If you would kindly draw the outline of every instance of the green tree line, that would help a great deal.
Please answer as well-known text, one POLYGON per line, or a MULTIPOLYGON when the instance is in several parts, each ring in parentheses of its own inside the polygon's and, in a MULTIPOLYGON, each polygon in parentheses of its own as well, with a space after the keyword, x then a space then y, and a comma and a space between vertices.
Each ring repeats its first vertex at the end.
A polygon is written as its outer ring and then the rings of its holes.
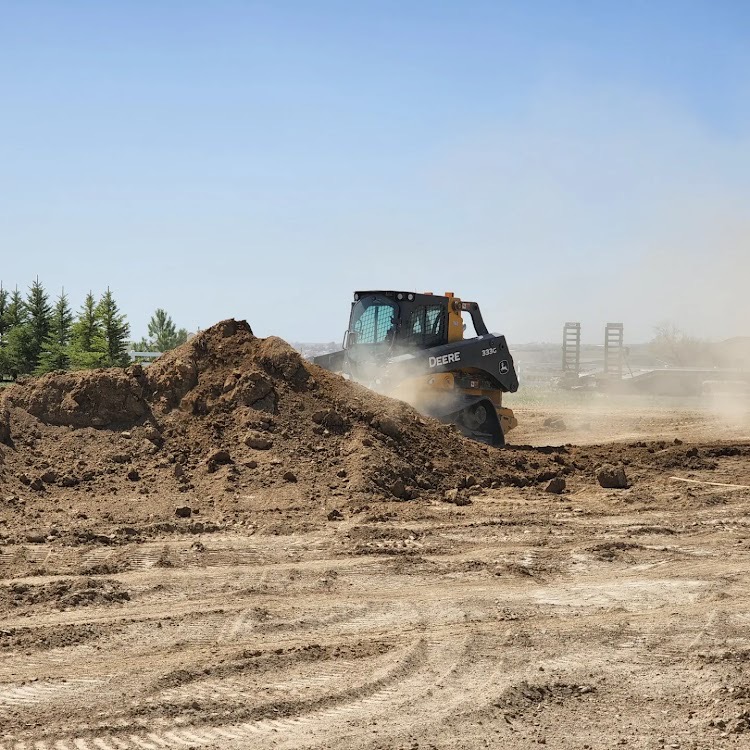
POLYGON ((131 346, 140 351, 166 351, 177 346, 187 340, 188 334, 185 329, 177 329, 171 318, 163 309, 157 309, 149 324, 149 338, 130 344, 130 327, 125 316, 120 310, 110 288, 97 299, 92 292, 88 293, 78 311, 74 313, 64 289, 56 299, 51 299, 37 278, 24 296, 17 288, 9 290, 0 283, 0 379, 7 378, 15 379, 22 375, 37 375, 53 371, 125 366, 130 363, 129 350, 131 346))
POLYGON ((36 278, 25 296, 16 288, 10 292, 0 284, 0 376, 15 378, 21 375, 40 374, 56 370, 125 366, 129 363, 128 348, 130 328, 125 315, 121 313, 110 288, 97 300, 90 291, 76 315, 73 311, 64 289, 55 300, 51 300, 40 281, 36 278))

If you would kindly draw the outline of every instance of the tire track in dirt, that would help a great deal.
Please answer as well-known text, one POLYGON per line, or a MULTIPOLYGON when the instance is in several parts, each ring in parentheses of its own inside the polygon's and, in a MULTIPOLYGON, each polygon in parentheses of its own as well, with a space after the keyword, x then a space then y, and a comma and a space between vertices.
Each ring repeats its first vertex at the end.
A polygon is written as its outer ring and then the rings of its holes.
POLYGON ((318 560, 330 551, 323 538, 262 537, 256 540, 252 537, 208 533, 191 538, 165 539, 123 546, 77 547, 64 547, 48 544, 13 545, 0 551, 0 573, 22 563, 30 567, 49 568, 58 572, 67 571, 71 573, 83 568, 110 563, 124 570, 149 570, 156 567, 173 565, 179 569, 268 564, 288 564, 290 555, 304 554, 308 561, 318 560))
MULTIPOLYGON (((27 740, 7 745, 5 750, 41 750, 41 745, 60 750, 123 750, 191 747, 225 743, 227 739, 260 741, 270 737, 275 742, 281 731, 287 735, 291 732, 310 732, 321 723, 346 719, 352 705, 365 707, 386 706, 400 698, 407 699, 418 686, 422 684, 430 662, 440 653, 444 654, 444 644, 440 641, 440 651, 420 638, 398 654, 398 658, 371 675, 371 679, 353 689, 348 689, 327 699, 343 705, 280 719, 263 719, 216 726, 180 726, 179 716, 168 729, 158 726, 137 728, 88 736, 55 736, 37 740, 27 740)), ((300 710, 305 711, 305 704, 301 701, 300 710)))
MULTIPOLYGON (((400 705, 414 702, 419 695, 431 690, 435 682, 461 670, 468 641, 466 636, 457 637, 440 629, 432 634, 428 631, 434 619, 444 623, 462 621, 464 611, 450 602, 431 604, 424 612, 412 606, 412 613, 406 605, 391 612, 377 612, 351 620, 353 633, 360 635, 382 631, 392 633, 396 624, 411 621, 415 631, 415 640, 379 664, 375 661, 359 684, 352 686, 351 675, 363 667, 362 663, 327 665, 317 677, 305 677, 275 683, 278 689, 297 692, 302 697, 307 688, 328 685, 333 691, 325 700, 336 705, 305 714, 305 701, 300 700, 301 715, 276 720, 264 719, 228 725, 180 727, 180 716, 168 727, 160 726, 163 716, 153 721, 153 726, 91 735, 86 731, 77 735, 37 739, 34 743, 45 742, 56 750, 112 747, 121 750, 140 747, 174 748, 222 743, 230 739, 259 739, 284 732, 328 732, 331 724, 348 724, 357 716, 383 714, 400 705), (338 690, 343 677, 349 679, 338 690)), ((201 684, 165 691, 157 700, 178 699, 183 702, 198 699, 221 700, 244 699, 249 695, 235 680, 212 685, 201 684)), ((22 743, 16 741, 9 750, 22 750, 22 743)), ((318 694, 315 702, 321 702, 318 694)))
POLYGON ((64 681, 50 681, 11 685, 7 684, 0 685, 0 715, 5 711, 13 707, 54 702, 66 698, 74 693, 79 693, 98 688, 107 681, 97 678, 72 678, 64 681))

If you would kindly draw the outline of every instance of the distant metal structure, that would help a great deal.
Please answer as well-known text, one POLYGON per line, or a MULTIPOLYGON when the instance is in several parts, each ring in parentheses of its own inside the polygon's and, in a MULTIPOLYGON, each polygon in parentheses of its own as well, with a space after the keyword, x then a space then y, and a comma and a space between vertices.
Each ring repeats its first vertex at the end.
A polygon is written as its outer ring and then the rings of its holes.
POLYGON ((578 375, 580 372, 581 332, 581 324, 578 322, 565 322, 563 330, 562 369, 564 373, 570 373, 578 375))
POLYGON ((623 375, 624 353, 623 341, 624 337, 622 323, 607 323, 605 329, 604 360, 604 373, 605 377, 615 379, 622 379, 623 375))

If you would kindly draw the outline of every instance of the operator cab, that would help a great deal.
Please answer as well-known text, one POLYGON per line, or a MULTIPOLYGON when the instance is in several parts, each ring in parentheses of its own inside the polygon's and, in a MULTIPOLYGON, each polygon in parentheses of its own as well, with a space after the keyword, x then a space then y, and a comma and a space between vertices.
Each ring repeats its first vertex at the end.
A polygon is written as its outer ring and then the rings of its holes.
POLYGON ((450 293, 440 296, 435 294, 398 291, 359 291, 354 294, 349 325, 343 344, 344 356, 352 375, 363 382, 378 383, 382 374, 381 367, 385 361, 405 354, 432 349, 462 340, 464 336, 463 312, 470 313, 477 335, 486 335, 487 331, 477 304, 472 302, 463 302, 450 293))
POLYGON ((354 295, 349 327, 345 335, 344 349, 367 345, 389 350, 401 349, 428 348, 447 343, 448 298, 404 292, 359 292, 354 295))
POLYGON ((463 302, 450 292, 442 296, 426 293, 387 291, 359 291, 354 294, 349 326, 344 338, 343 349, 350 350, 359 346, 366 346, 388 351, 392 355, 416 349, 427 349, 463 339, 463 321, 461 317, 462 312, 468 312, 471 316, 477 335, 487 335, 488 331, 483 321, 478 305, 473 302, 463 302))

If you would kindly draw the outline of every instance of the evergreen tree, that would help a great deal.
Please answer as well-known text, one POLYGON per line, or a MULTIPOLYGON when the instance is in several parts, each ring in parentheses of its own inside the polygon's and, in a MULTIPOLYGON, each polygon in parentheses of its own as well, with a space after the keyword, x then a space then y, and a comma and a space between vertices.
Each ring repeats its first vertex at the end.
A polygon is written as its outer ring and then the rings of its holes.
POLYGON ((10 323, 8 319, 9 295, 7 290, 2 286, 2 282, 0 282, 0 349, 6 342, 6 338, 10 327, 10 323))
POLYGON ((169 351, 186 342, 188 334, 185 328, 177 330, 172 318, 167 313, 164 309, 158 308, 153 315, 148 325, 148 332, 150 339, 149 350, 161 352, 169 351))
POLYGON ((5 351, 10 325, 8 318, 9 295, 7 290, 2 285, 0 281, 0 381, 8 372, 8 368, 7 357, 5 351))
POLYGON ((105 366, 106 351, 101 322, 97 313, 97 304, 93 294, 89 292, 71 330, 71 339, 68 352, 72 369, 85 369, 105 366))
POLYGON ((120 313, 119 309, 109 288, 102 297, 96 309, 96 313, 100 323, 105 346, 105 365, 112 367, 119 366, 123 367, 129 365, 128 345, 130 333, 130 328, 125 315, 120 313))
POLYGON ((58 370, 68 369, 70 365, 70 355, 68 350, 71 338, 71 331, 73 323, 73 315, 69 305, 67 296, 63 290, 57 300, 53 311, 51 329, 50 334, 46 340, 37 370, 37 374, 58 370))
POLYGON ((150 352, 155 350, 152 343, 143 336, 139 341, 131 341, 131 347, 134 351, 141 352, 150 352))
POLYGON ((32 283, 25 304, 28 315, 28 325, 30 329, 28 360, 26 364, 28 374, 34 372, 39 365, 39 361, 46 342, 50 334, 52 323, 52 308, 48 297, 38 278, 32 283))
POLYGON ((16 286, 10 296, 7 313, 9 331, 14 328, 26 322, 27 314, 22 295, 16 286))
POLYGON ((31 374, 34 348, 33 335, 33 329, 27 321, 12 328, 7 336, 7 345, 4 350, 5 367, 14 380, 20 375, 31 374))
POLYGON ((29 331, 25 329, 27 315, 22 295, 16 287, 9 297, 5 317, 7 328, 4 337, 4 346, 2 352, 2 374, 9 375, 15 379, 24 369, 24 363, 29 345, 29 331))
POLYGON ((52 310, 46 292, 37 278, 32 284, 24 301, 17 289, 11 296, 9 310, 12 326, 8 334, 6 353, 8 367, 14 377, 23 374, 32 374, 38 366, 43 347, 50 331, 52 310))

